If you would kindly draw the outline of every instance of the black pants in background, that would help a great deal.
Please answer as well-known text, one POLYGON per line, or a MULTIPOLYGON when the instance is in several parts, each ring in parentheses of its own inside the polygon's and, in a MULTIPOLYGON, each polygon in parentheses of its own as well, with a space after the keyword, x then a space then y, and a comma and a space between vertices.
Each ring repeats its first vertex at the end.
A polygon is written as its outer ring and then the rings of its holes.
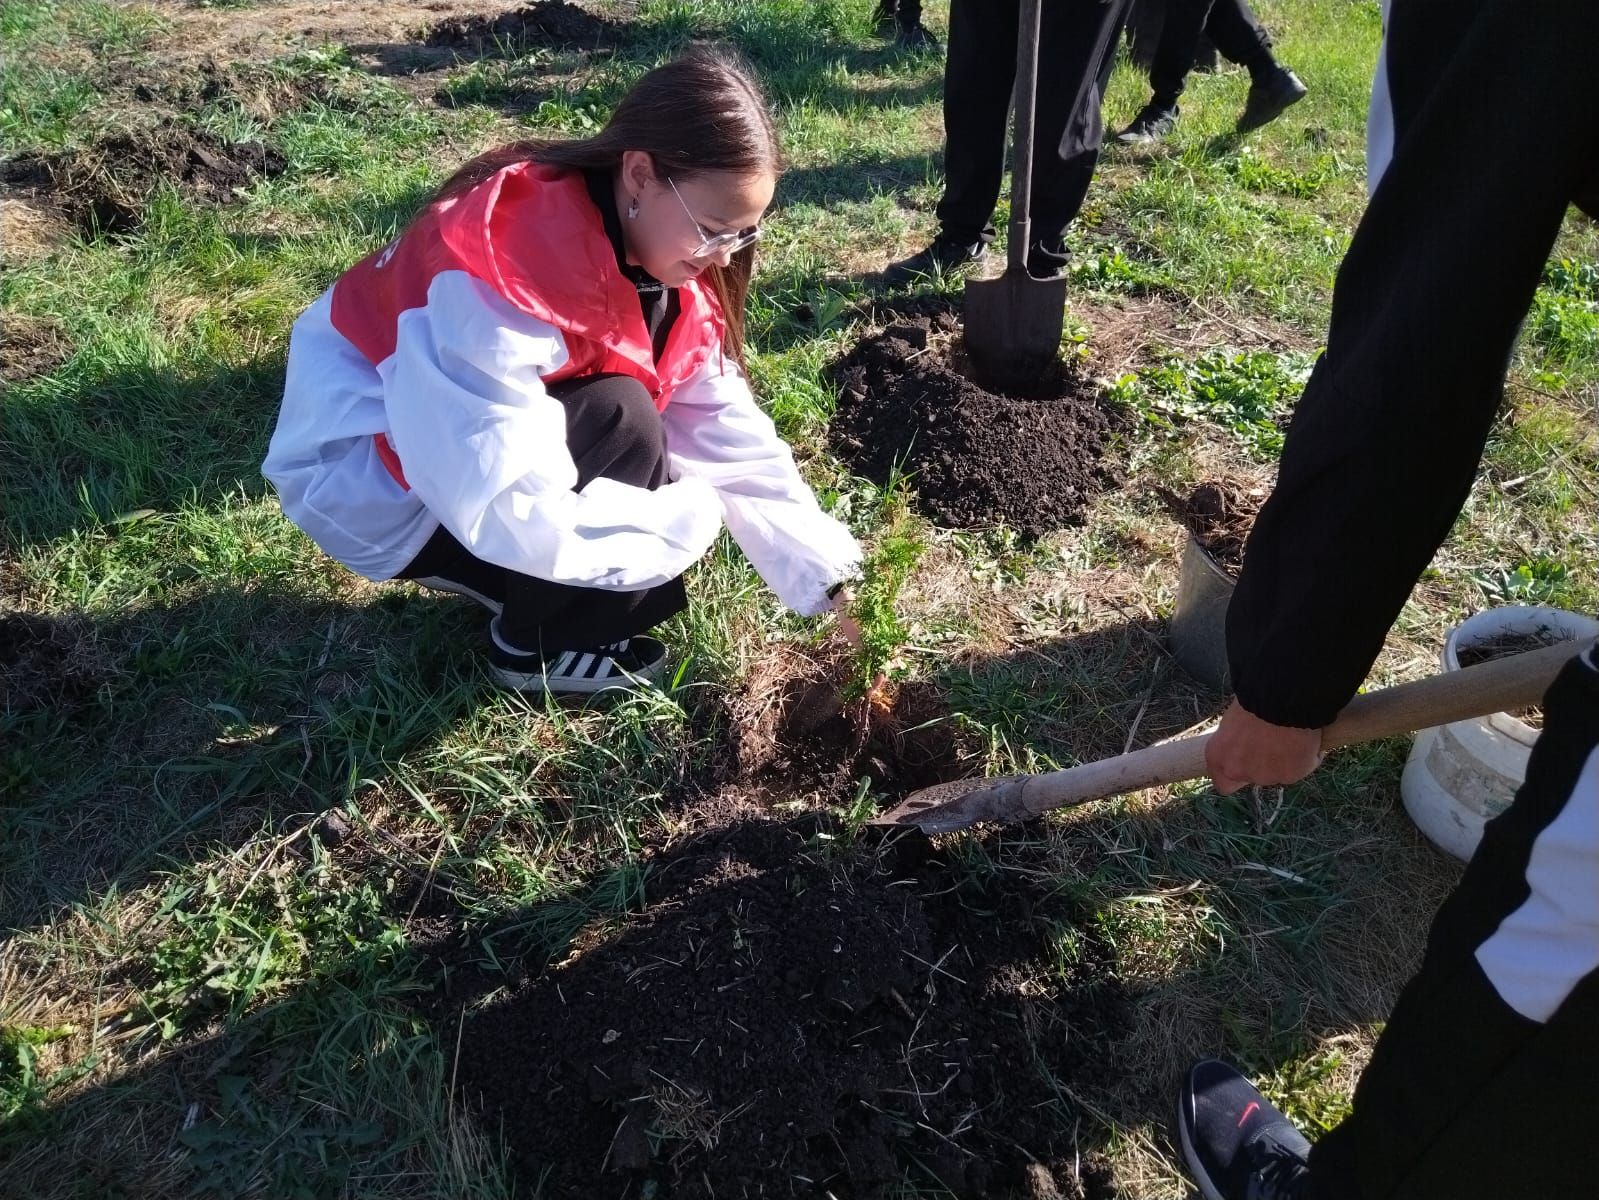
POLYGON ((1186 78, 1193 67, 1202 32, 1208 34, 1219 52, 1230 61, 1249 68, 1254 75, 1274 65, 1270 38, 1245 0, 1168 0, 1165 17, 1150 70, 1153 99, 1167 106, 1175 106, 1185 87, 1186 78))
MULTIPOLYGON (((458 582, 503 605, 499 621, 500 637, 515 648, 549 654, 612 643, 645 631, 688 607, 682 578, 642 591, 622 591, 572 586, 528 576, 476 559, 442 525, 398 579, 442 578, 458 582)), ((666 482, 668 471, 664 429, 657 409, 644 386, 631 376, 601 374, 553 384, 548 391, 566 410, 567 445, 578 471, 577 490, 599 476, 653 490, 666 482)))
MULTIPOLYGON (((1100 101, 1114 58, 1114 48, 1126 16, 1127 0, 1048 0, 1042 12, 1031 204, 1031 239, 1045 258, 1064 262, 1063 232, 1082 206, 1097 163, 1101 138, 1100 101)), ((951 0, 944 101, 946 185, 937 210, 942 236, 968 244, 993 240, 992 222, 1008 157, 1007 120, 1014 86, 1020 0, 951 0)))
POLYGON ((1599 707, 1599 672, 1590 659, 1569 664, 1544 698, 1545 726, 1529 761, 1525 783, 1508 811, 1491 822, 1460 883, 1436 915, 1422 968, 1408 983, 1358 1084, 1351 1115, 1314 1145, 1310 1160, 1313 1200, 1568 1200, 1599 1195, 1594 1149, 1599 1123, 1599 707))

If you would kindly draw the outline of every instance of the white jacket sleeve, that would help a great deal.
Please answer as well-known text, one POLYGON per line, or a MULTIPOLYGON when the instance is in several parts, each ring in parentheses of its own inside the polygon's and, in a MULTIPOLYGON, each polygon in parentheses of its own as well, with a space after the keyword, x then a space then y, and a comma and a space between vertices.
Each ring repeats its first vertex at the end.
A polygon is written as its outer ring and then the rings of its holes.
POLYGON ((718 504, 708 484, 691 478, 652 491, 601 478, 576 492, 577 471, 566 445, 564 408, 545 389, 540 376, 563 365, 568 355, 559 330, 516 309, 481 282, 461 272, 445 272, 432 281, 426 305, 401 315, 395 352, 380 367, 390 439, 414 494, 474 556, 526 575, 578 586, 625 590, 655 586, 678 576, 709 549, 722 523, 718 504))
POLYGON ((828 608, 827 589, 859 570, 861 547, 843 524, 823 512, 796 467, 790 448, 780 439, 770 418, 759 409, 742 374, 734 364, 717 358, 705 369, 677 389, 664 413, 670 462, 675 476, 706 481, 716 489, 728 528, 757 571, 785 605, 807 616, 828 608))

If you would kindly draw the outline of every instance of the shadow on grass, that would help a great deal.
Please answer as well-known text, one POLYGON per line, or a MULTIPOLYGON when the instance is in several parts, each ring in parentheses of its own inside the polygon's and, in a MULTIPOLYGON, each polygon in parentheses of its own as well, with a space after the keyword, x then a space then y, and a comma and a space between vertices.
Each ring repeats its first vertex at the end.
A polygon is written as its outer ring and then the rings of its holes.
POLYGON ((4 516, 5 535, 15 544, 47 543, 80 528, 107 525, 136 510, 169 512, 187 503, 209 506, 225 495, 255 498, 267 493, 260 470, 283 388, 282 350, 239 367, 136 364, 97 368, 71 364, 47 380, 30 383, 28 402, 15 405, 8 416, 7 444, 0 458, 0 486, 10 498, 4 516))
POLYGON ((942 169, 942 155, 922 153, 887 159, 862 159, 819 166, 789 168, 781 177, 776 194, 776 206, 814 205, 828 207, 843 203, 865 202, 885 193, 897 193, 927 183, 930 177, 942 169))
MULTIPOLYGON (((13 383, 8 396, 5 437, 0 444, 0 491, 7 499, 0 516, 4 539, 14 546, 43 545, 78 530, 102 528, 133 512, 169 513, 184 505, 210 509, 225 497, 255 499, 269 494, 260 470, 277 417, 284 385, 285 336, 257 358, 238 364, 221 364, 199 356, 169 357, 152 350, 143 361, 130 361, 126 347, 109 343, 80 354, 50 375, 13 383)), ((432 188, 416 186, 394 194, 328 202, 329 218, 372 234, 372 250, 397 231, 431 198, 432 188)), ((280 256, 290 271, 303 270, 303 254, 293 234, 267 231, 225 234, 238 256, 270 265, 280 256)))
POLYGON ((386 779, 389 764, 424 748, 472 710, 477 691, 468 648, 479 634, 469 605, 393 592, 366 606, 307 598, 280 585, 262 584, 104 617, 13 614, 0 618, 0 722, 6 746, 0 760, 8 801, 0 813, 0 855, 5 861, 0 922, 13 931, 108 893, 136 888, 157 868, 165 870, 252 830, 341 806, 356 781, 386 779))
POLYGON ((653 22, 609 22, 590 44, 538 35, 469 38, 450 45, 428 46, 422 41, 351 44, 350 51, 368 62, 374 75, 437 78, 436 100, 446 104, 478 103, 512 116, 533 112, 545 101, 591 86, 591 77, 600 79, 595 97, 609 107, 635 76, 701 41, 732 47, 754 67, 775 106, 803 104, 827 111, 917 107, 942 95, 941 59, 894 46, 863 43, 838 22, 803 5, 753 6, 730 22, 710 23, 686 8, 653 22), (913 74, 921 66, 934 74, 913 74), (466 74, 447 74, 464 66, 466 74))
MULTIPOLYGON (((46 703, 25 705, 34 799, 8 811, 11 896, 48 905, 136 883, 153 853, 165 866, 293 813, 278 829, 304 828, 272 874, 203 902, 232 912, 246 892, 305 891, 292 912, 343 914, 309 931, 308 983, 230 1017, 225 997, 200 988, 162 992, 171 1036, 107 1050, 137 1067, 99 1086, 33 1098, 0 1143, 49 1197, 81 1194, 109 1177, 101 1137, 119 1145, 118 1179, 236 1191, 248 1176, 331 1196, 358 1185, 409 1195, 434 1194, 453 1164, 489 1161, 448 1098, 459 1043, 478 1017, 530 997, 577 945, 587 961, 632 970, 653 950, 639 913, 661 898, 702 896, 708 912, 743 911, 745 872, 697 816, 646 853, 605 862, 523 905, 472 880, 479 851, 457 845, 444 860, 371 836, 331 840, 304 821, 401 754, 413 756, 474 703, 463 685, 418 712, 416 682, 451 674, 446 647, 463 633, 458 605, 393 597, 366 608, 303 602, 264 590, 112 621, 62 656, 79 674, 58 675, 46 703), (165 756, 161 738, 176 736, 194 775, 135 765, 165 756), (113 827, 124 849, 99 864, 78 845, 113 827), (111 671, 92 667, 109 640, 130 656, 111 671), (131 707, 156 719, 116 719, 131 707)), ((929 897, 948 887, 964 899, 946 940, 975 946, 1001 911, 1088 940, 1090 971, 1035 998, 1038 1037, 1090 1033, 1083 1058, 1050 1069, 1051 1113, 1074 1132, 1063 1144, 1089 1153, 1122 1126, 1160 1133, 1180 1071, 1195 1056, 1218 1053, 1317 1090, 1337 1051, 1383 1017, 1417 956, 1428 915, 1454 874, 1395 813, 1399 747, 1371 747, 1288 795, 1218 798, 1195 786, 1158 801, 1110 801, 1028 826, 955 839, 930 858, 890 864, 888 876, 929 897), (1121 995, 1112 1024, 1084 1027, 1071 1004, 1098 981, 1121 995)), ((1001 764, 1037 767, 1101 757, 1176 734, 1219 708, 1222 698, 1191 683, 1165 658, 1158 621, 1139 620, 959 660, 938 675, 955 713, 987 738, 1001 764)), ((787 824, 846 876, 884 851, 817 814, 787 824)), ((980 980, 1055 969, 1036 941, 997 946, 980 980)), ((126 982, 145 990, 183 932, 163 913, 126 982)), ((481 1168, 473 1196, 509 1195, 493 1167, 481 1168)), ((1048 1045, 1026 1070, 1054 1061, 1048 1045)))
MULTIPOLYGON (((840 1104, 830 1134, 795 1142, 802 1152, 878 1174, 894 1159, 924 1188, 949 1175, 930 1148, 982 1178, 1003 1157, 1016 1169, 1018 1137, 1059 1165, 1094 1154, 1107 1135, 1069 1093, 1107 1072, 1101 1056, 1125 1003, 1100 941, 1072 896, 1048 883, 1046 843, 1014 832, 933 855, 849 840, 837 820, 810 815, 779 821, 749 817, 659 846, 645 863, 602 869, 548 899, 474 920, 441 895, 447 875, 433 875, 434 892, 396 894, 320 946, 309 982, 230 1019, 225 998, 194 990, 164 1042, 154 1026, 113 1044, 132 1069, 91 1087, 28 1105, 0 1134, 0 1155, 35 1200, 90 1194, 268 1194, 324 1198, 357 1193, 467 1196, 449 1172, 497 1157, 472 1144, 497 1128, 527 1154, 522 1182, 532 1188, 545 1155, 578 1170, 584 1186, 639 1183, 696 1147, 655 1111, 660 1147, 653 1165, 605 1169, 612 1132, 639 1105, 591 1088, 560 1105, 577 1124, 551 1142, 556 1090, 600 1061, 615 1069, 600 1037, 566 1037, 561 1056, 542 1055, 532 1033, 546 1019, 558 1037, 562 1005, 542 1003, 556 962, 583 1020, 640 1032, 660 991, 696 986, 697 970, 629 982, 676 934, 694 940, 701 919, 719 946, 733 928, 760 942, 773 984, 727 995, 713 966, 702 986, 725 996, 716 1013, 681 1014, 681 1028, 696 1035, 725 1017, 749 1033, 740 1048, 764 1047, 755 1075, 726 1061, 715 1101, 729 1107, 752 1090, 757 1099, 780 1067, 818 1093, 775 1094, 739 1129, 743 1108, 727 1116, 726 1141, 795 1139, 784 1118, 795 1105, 840 1104), (969 1089, 939 1102, 955 1116, 974 1103, 991 1112, 962 1120, 953 1159, 900 1088, 906 1038, 916 1041, 917 1066, 941 1075, 941 1055, 969 1060, 969 1089), (1088 962, 1048 994, 1029 990, 1047 945, 1079 925, 1088 962), (902 959, 858 996, 844 975, 882 965, 877 944, 832 948, 839 937, 903 936, 902 959), (940 988, 929 985, 931 963, 948 950, 957 956, 940 988), (473 1135, 462 1128, 487 1094, 491 1115, 473 1135), (808 1061, 787 1053, 796 1028, 812 1043, 808 1061), (668 915, 648 922, 629 915, 658 900, 668 915), (777 926, 772 903, 806 918, 777 926), (512 1087, 498 1087, 493 1068, 511 1072, 512 1087), (995 1110, 1015 1106, 1025 1130, 995 1110), (869 1064, 873 1084, 849 1082, 869 1064)), ((277 870, 289 888, 362 863, 357 842, 333 850, 303 838, 277 870)), ((513 1188, 487 1166, 478 1169, 471 1196, 508 1197, 513 1188)))

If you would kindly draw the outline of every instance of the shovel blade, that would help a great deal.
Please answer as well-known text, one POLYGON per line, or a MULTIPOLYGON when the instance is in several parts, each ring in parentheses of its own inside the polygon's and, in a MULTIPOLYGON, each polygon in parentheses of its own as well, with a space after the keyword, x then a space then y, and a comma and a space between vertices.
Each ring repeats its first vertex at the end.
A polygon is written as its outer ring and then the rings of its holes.
POLYGON ((980 377, 1002 389, 1023 387, 1040 379, 1058 358, 1065 311, 1067 284, 1065 279, 1038 280, 1031 277, 1023 267, 1012 267, 995 280, 969 280, 965 287, 963 313, 966 348, 980 377))
POLYGON ((1002 822, 1012 819, 1013 798, 1019 798, 1016 788, 1026 777, 1010 776, 985 779, 969 779, 937 784, 910 793, 895 807, 878 815, 868 823, 874 826, 915 828, 928 835, 956 832, 984 822, 1002 822))

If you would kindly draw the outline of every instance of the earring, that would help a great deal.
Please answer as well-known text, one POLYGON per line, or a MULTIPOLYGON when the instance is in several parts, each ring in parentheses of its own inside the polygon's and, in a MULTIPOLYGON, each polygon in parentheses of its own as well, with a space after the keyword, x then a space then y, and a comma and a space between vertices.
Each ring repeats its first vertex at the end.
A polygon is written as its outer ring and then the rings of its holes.
POLYGON ((639 213, 639 204, 636 197, 631 202, 627 211, 627 217, 630 219, 636 219, 639 213))

